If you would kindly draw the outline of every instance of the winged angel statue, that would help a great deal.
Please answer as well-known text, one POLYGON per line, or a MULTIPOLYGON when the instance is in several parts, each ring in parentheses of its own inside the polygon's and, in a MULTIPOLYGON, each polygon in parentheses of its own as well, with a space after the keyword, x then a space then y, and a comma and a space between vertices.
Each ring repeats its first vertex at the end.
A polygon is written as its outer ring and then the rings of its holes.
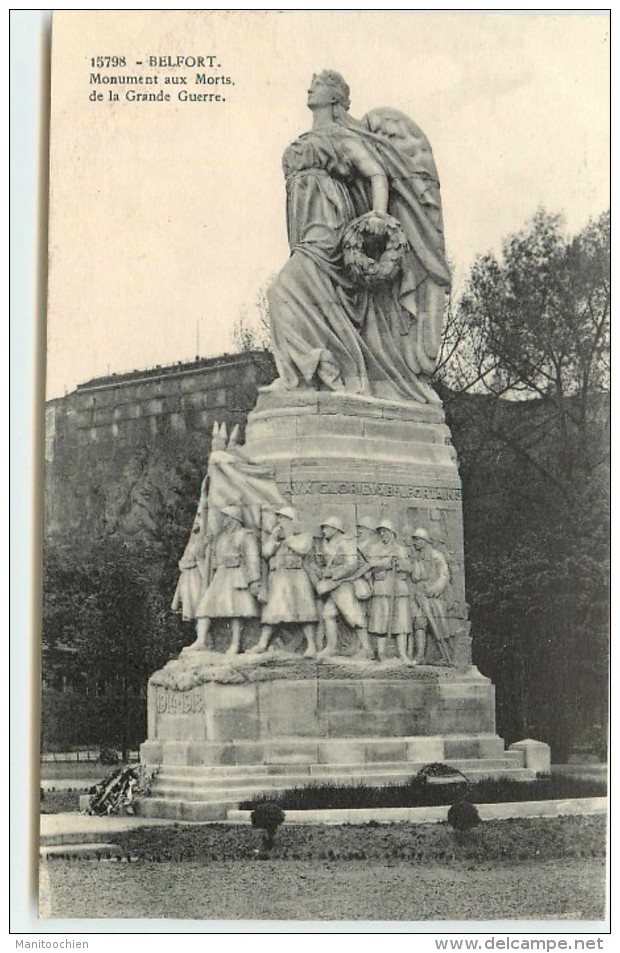
POLYGON ((372 110, 359 121, 348 115, 350 89, 339 73, 326 71, 314 76, 306 99, 313 116, 312 129, 295 139, 284 152, 283 165, 286 182, 288 236, 292 254, 268 290, 272 340, 279 376, 272 387, 285 389, 306 388, 346 392, 383 398, 433 403, 440 401, 429 383, 438 355, 446 294, 451 282, 446 262, 438 177, 429 142, 419 127, 403 113, 386 107, 372 110))

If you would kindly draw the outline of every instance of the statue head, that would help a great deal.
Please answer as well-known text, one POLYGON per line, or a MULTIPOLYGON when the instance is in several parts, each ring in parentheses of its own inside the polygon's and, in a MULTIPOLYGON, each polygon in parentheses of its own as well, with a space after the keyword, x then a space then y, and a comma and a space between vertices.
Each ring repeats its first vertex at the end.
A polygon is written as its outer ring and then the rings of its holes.
POLYGON ((350 88, 340 73, 332 70, 325 70, 313 76, 311 86, 308 92, 308 106, 312 108, 318 105, 331 105, 337 110, 348 111, 350 104, 350 88))
POLYGON ((344 525, 341 519, 336 516, 329 516, 320 524, 323 531, 323 534, 326 539, 330 539, 337 533, 341 534, 344 533, 344 525))
POLYGON ((276 516, 280 517, 280 523, 283 519, 286 521, 294 521, 296 518, 296 512, 294 508, 290 506, 284 506, 276 510, 276 516))
POLYGON ((391 520, 384 518, 377 524, 377 531, 383 543, 387 544, 396 537, 396 531, 391 520))
POLYGON ((424 549, 430 542, 430 534, 425 528, 419 527, 412 532, 411 536, 414 547, 419 551, 424 549))
POLYGON ((361 516, 358 519, 356 526, 356 535, 362 539, 366 539, 374 534, 376 530, 376 522, 369 517, 361 516))

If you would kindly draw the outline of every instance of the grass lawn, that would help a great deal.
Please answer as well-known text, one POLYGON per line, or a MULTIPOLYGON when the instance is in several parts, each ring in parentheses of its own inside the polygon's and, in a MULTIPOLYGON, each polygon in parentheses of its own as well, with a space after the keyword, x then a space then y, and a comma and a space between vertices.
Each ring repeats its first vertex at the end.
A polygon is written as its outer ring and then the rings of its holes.
POLYGON ((602 816, 490 820, 461 835, 447 825, 390 824, 281 826, 276 835, 274 848, 268 860, 257 859, 262 833, 248 825, 217 824, 161 826, 107 834, 105 840, 119 845, 122 859, 105 861, 55 859, 42 862, 40 878, 41 916, 77 918, 141 917, 185 919, 398 920, 602 920, 605 915, 606 818, 602 816))
MULTIPOLYGON (((271 860, 339 861, 402 860, 409 863, 471 861, 478 862, 604 858, 606 849, 606 817, 599 815, 580 817, 536 818, 486 821, 467 833, 458 834, 447 824, 378 823, 334 825, 281 825, 276 835, 271 860)), ((106 834, 105 840, 119 846, 123 857, 143 861, 205 862, 254 860, 261 843, 261 833, 250 825, 218 823, 185 825, 181 823, 155 827, 142 827, 106 834)))
POLYGON ((597 797, 606 796, 606 781, 579 778, 563 775, 552 775, 531 781, 520 781, 508 779, 487 779, 469 783, 463 779, 463 783, 433 783, 416 774, 406 783, 375 787, 360 785, 322 784, 271 792, 267 795, 250 799, 240 803, 240 809, 250 809, 267 800, 278 805, 285 810, 299 810, 406 807, 449 805, 463 796, 474 804, 597 797))

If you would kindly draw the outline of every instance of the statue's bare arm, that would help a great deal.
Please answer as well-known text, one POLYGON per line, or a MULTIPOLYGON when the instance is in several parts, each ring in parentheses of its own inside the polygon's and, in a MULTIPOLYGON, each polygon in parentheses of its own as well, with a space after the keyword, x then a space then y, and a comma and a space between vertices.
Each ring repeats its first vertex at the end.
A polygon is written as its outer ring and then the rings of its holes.
POLYGON ((373 157, 359 140, 352 137, 345 140, 345 151, 351 163, 361 177, 369 181, 371 188, 372 211, 379 213, 387 213, 388 207, 389 185, 387 177, 382 167, 373 157))

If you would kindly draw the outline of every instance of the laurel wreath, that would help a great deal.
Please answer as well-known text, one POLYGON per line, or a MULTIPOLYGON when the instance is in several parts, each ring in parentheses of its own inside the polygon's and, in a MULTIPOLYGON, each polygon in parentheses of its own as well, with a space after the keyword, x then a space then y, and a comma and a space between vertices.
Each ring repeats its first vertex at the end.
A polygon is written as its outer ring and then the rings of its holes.
POLYGON ((382 216, 380 226, 376 226, 376 212, 369 212, 352 221, 345 231, 342 242, 343 258, 345 267, 354 281, 371 287, 378 284, 392 282, 401 272, 405 255, 409 246, 404 231, 397 220, 388 215, 382 216), (375 219, 373 230, 368 227, 371 218, 375 219))

